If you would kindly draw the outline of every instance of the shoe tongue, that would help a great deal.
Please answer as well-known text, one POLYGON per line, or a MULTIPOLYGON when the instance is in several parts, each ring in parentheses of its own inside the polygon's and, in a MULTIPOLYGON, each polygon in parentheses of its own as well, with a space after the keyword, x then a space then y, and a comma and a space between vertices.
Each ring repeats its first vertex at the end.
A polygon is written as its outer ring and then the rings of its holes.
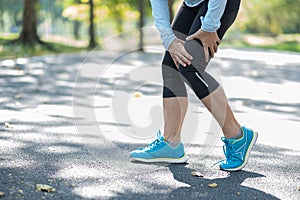
POLYGON ((157 139, 160 141, 164 141, 164 136, 162 135, 160 129, 157 133, 157 139))

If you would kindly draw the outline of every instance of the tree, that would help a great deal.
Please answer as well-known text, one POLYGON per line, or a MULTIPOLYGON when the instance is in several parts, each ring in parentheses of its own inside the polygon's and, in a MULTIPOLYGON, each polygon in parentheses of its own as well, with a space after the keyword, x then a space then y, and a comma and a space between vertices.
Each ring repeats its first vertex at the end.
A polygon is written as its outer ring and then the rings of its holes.
MULTIPOLYGON (((74 23, 73 32, 75 39, 79 39, 80 38, 79 33, 80 26, 81 24, 79 20, 74 20, 74 21, 73 25, 74 23)), ((80 0, 75 0, 75 3, 80 4, 80 0)))
POLYGON ((22 31, 18 39, 22 44, 34 45, 36 43, 41 43, 41 41, 38 36, 37 33, 37 14, 36 9, 38 1, 39 0, 24 0, 24 7, 23 16, 22 27, 22 31))
POLYGON ((95 8, 97 5, 95 1, 93 0, 64 0, 63 5, 64 9, 62 14, 63 16, 68 18, 74 22, 74 33, 75 39, 78 35, 78 27, 79 29, 80 22, 84 22, 89 25, 88 26, 89 43, 88 48, 92 48, 96 47, 97 43, 96 41, 95 26, 95 8))
POLYGON ((140 35, 139 42, 139 50, 143 51, 144 45, 143 39, 144 35, 143 34, 144 18, 145 13, 144 12, 144 0, 138 0, 138 6, 140 14, 138 26, 139 30, 139 37, 140 35))
POLYGON ((89 0, 89 4, 90 8, 89 15, 90 22, 89 29, 89 33, 90 39, 89 44, 89 48, 93 48, 97 45, 95 39, 95 33, 94 18, 94 4, 93 0, 89 0))

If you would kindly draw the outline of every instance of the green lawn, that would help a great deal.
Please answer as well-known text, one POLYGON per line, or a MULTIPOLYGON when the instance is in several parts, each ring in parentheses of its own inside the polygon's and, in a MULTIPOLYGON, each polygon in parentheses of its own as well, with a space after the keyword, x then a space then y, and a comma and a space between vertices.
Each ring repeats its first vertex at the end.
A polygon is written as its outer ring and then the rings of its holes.
MULTIPOLYGON (((44 55, 53 54, 67 53, 78 52, 85 50, 87 50, 85 42, 74 40, 70 38, 60 36, 43 39, 48 46, 38 44, 34 47, 26 46, 19 44, 8 43, 19 36, 16 34, 10 34, 8 35, 0 35, 0 60, 9 59, 14 59, 20 57, 28 57, 44 55), (51 47, 50 50, 47 46, 51 47)), ((234 33, 234 32, 229 33, 222 42, 222 46, 227 47, 257 48, 266 49, 295 52, 300 52, 300 34, 280 35, 276 37, 272 37, 256 35, 234 33)))
POLYGON ((33 47, 19 44, 17 43, 10 43, 19 36, 15 35, 11 34, 13 35, 4 36, 0 36, 0 60, 8 59, 12 59, 20 57, 28 57, 44 55, 65 53, 78 52, 85 50, 87 49, 83 47, 77 47, 68 45, 61 42, 51 42, 45 41, 45 45, 38 44, 33 47))
POLYGON ((255 35, 246 35, 238 36, 234 34, 229 34, 229 36, 225 38, 223 42, 222 43, 223 46, 232 47, 252 48, 256 48, 274 50, 286 51, 295 52, 300 52, 300 34, 283 34, 275 37, 255 35))

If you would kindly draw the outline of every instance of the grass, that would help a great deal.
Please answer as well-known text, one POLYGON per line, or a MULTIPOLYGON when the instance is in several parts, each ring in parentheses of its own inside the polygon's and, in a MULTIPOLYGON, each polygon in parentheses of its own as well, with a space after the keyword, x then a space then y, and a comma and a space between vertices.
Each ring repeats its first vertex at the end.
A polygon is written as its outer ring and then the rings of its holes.
POLYGON ((79 47, 77 46, 73 46, 59 42, 52 42, 46 41, 44 42, 48 45, 46 46, 45 45, 38 44, 33 47, 32 46, 22 45, 18 43, 9 43, 14 40, 19 36, 14 34, 10 34, 8 35, 1 35, 0 38, 0 60, 9 59, 13 59, 21 57, 28 57, 46 55, 50 55, 64 53, 80 52, 87 49, 83 46, 79 47), (52 48, 50 50, 47 46, 49 46, 52 48))
POLYGON ((248 34, 242 35, 237 35, 233 33, 231 33, 222 43, 223 46, 231 47, 252 48, 261 49, 276 50, 283 51, 296 52, 300 52, 300 34, 284 34, 276 36, 270 37, 271 36, 257 35, 252 35, 248 34))
MULTIPOLYGON (((20 57, 27 57, 56 54, 78 52, 86 50, 87 43, 84 41, 77 41, 70 38, 65 37, 61 36, 51 36, 47 38, 42 38, 42 40, 46 42, 46 44, 52 47, 50 51, 45 45, 38 44, 34 47, 21 45, 22 44, 14 44, 8 43, 17 38, 19 34, 2 34, 0 37, 0 60, 9 59, 14 59, 20 57)), ((222 46, 227 47, 255 48, 273 50, 287 51, 294 52, 300 52, 300 34, 285 34, 274 37, 259 35, 242 34, 233 31, 228 33, 225 38, 222 42, 222 46)))
POLYGON ((285 41, 287 42, 283 42, 279 44, 273 45, 268 45, 262 46, 262 48, 269 49, 274 49, 278 50, 287 51, 300 52, 300 44, 295 41, 285 41))

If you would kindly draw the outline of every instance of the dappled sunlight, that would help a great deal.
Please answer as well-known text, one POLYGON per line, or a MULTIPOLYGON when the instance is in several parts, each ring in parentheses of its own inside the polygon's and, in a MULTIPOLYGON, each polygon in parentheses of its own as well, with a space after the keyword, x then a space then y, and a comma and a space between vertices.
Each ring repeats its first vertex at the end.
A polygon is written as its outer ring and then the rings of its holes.
POLYGON ((216 55, 216 58, 231 58, 237 60, 244 60, 261 61, 269 65, 278 65, 295 64, 299 64, 300 55, 296 53, 285 53, 277 51, 272 51, 252 50, 233 49, 227 48, 223 48, 225 49, 220 49, 216 55))
POLYGON ((7 67, 13 67, 15 65, 15 61, 13 60, 4 60, 0 62, 2 66, 7 67))
POLYGON ((262 45, 268 42, 266 40, 265 38, 260 38, 252 36, 248 36, 250 37, 246 37, 246 41, 251 44, 254 45, 262 45))
MULTIPOLYGON (((299 127, 299 93, 300 89, 298 64, 293 62, 289 68, 279 65, 267 65, 264 61, 238 60, 227 55, 215 59, 229 101, 239 121, 259 132, 258 145, 254 148, 252 158, 246 169, 254 172, 245 171, 235 174, 228 174, 209 167, 223 157, 221 139, 205 146, 205 139, 219 133, 216 128, 214 133, 208 132, 210 124, 214 123, 209 113, 189 89, 190 104, 186 120, 197 119, 198 128, 191 128, 188 123, 182 126, 185 133, 191 132, 195 135, 185 134, 181 135, 191 162, 187 166, 160 164, 155 165, 131 162, 129 152, 152 141, 158 128, 154 131, 132 133, 139 137, 133 137, 127 132, 133 130, 134 125, 147 126, 152 122, 151 113, 153 104, 161 106, 161 89, 160 80, 144 84, 151 71, 144 70, 152 67, 156 73, 160 73, 159 63, 161 56, 156 53, 151 54, 133 53, 126 58, 119 58, 99 81, 99 77, 89 76, 95 68, 104 68, 107 61, 117 56, 99 51, 86 63, 89 67, 89 73, 85 74, 79 87, 85 92, 73 94, 80 100, 77 109, 91 109, 96 119, 94 121, 87 116, 74 116, 72 104, 74 81, 83 57, 77 56, 31 58, 33 59, 7 62, 2 73, 12 71, 10 75, 1 75, 2 94, 0 98, 1 118, 0 150, 3 156, 0 160, 0 169, 8 174, 12 171, 16 172, 10 176, 3 174, 1 180, 9 183, 24 177, 30 181, 26 182, 33 189, 36 183, 48 184, 57 189, 55 193, 46 195, 54 199, 56 195, 68 195, 74 198, 89 198, 93 199, 118 198, 132 199, 136 197, 147 198, 151 196, 174 198, 184 196, 188 198, 214 196, 218 197, 222 196, 230 184, 234 184, 234 192, 242 192, 247 196, 259 195, 263 198, 270 198, 270 189, 266 186, 272 183, 274 177, 271 173, 279 173, 281 183, 277 185, 278 191, 295 181, 295 177, 288 177, 289 170, 280 172, 279 167, 283 165, 283 169, 295 169, 299 153, 281 147, 300 150, 297 141, 290 138, 297 138, 297 131, 299 127), (118 92, 130 96, 125 102, 132 122, 116 120, 112 99, 118 92), (124 76, 127 70, 141 69, 147 78, 139 76, 124 76), (193 169, 205 173, 206 177, 198 178, 191 176, 193 169), (212 191, 206 186, 214 181, 220 185, 212 191), (262 187, 256 187, 255 182, 263 183, 262 187), (287 158, 291 164, 288 167, 284 163, 287 158), (22 75, 17 75, 17 71, 23 71, 22 75), (7 122, 11 125, 6 127, 3 122, 7 122), (90 96, 94 98, 90 101, 86 101, 90 96), (91 127, 101 127, 100 131, 91 127), (272 152, 277 152, 275 158, 272 152)), ((280 198, 284 194, 276 193, 280 198)))
MULTIPOLYGON (((48 104, 50 105, 39 105, 37 108, 38 112, 44 114, 45 116, 49 116, 53 115, 65 117, 73 117, 73 111, 71 106, 69 105, 55 105, 48 104)), ((51 103, 51 102, 52 101, 48 102, 51 103)))
POLYGON ((65 154, 76 153, 80 151, 81 150, 76 147, 60 145, 51 145, 43 147, 42 148, 38 150, 41 153, 49 154, 50 153, 61 154, 65 154))
POLYGON ((37 163, 33 161, 28 160, 24 160, 24 158, 18 158, 10 159, 8 158, 4 160, 0 160, 0 168, 22 168, 24 169, 29 168, 35 166, 36 166, 37 163))
POLYGON ((114 188, 108 187, 105 185, 93 184, 95 185, 83 186, 79 188, 75 188, 73 192, 81 197, 86 198, 108 198, 116 196, 116 193, 112 190, 114 190, 114 188))
POLYGON ((1 70, 0 72, 0 76, 6 75, 9 76, 16 76, 17 77, 22 76, 26 73, 22 70, 17 70, 11 71, 13 70, 7 71, 1 70))
POLYGON ((30 61, 30 59, 28 58, 17 58, 15 61, 15 63, 19 65, 23 65, 29 63, 30 61))
POLYGON ((0 149, 3 154, 8 152, 7 151, 7 150, 11 152, 12 152, 19 149, 20 148, 24 147, 25 145, 26 147, 26 143, 18 141, 19 142, 14 141, 11 137, 11 139, 4 140, 4 139, 2 140, 1 138, 1 144, 0 149))
POLYGON ((68 134, 70 138, 72 134, 73 135, 77 135, 76 131, 76 127, 73 126, 75 125, 65 125, 65 126, 49 127, 45 127, 44 130, 45 132, 50 133, 55 133, 68 134))
POLYGON ((63 168, 57 172, 54 176, 56 177, 65 178, 98 178, 105 177, 105 174, 103 174, 102 170, 98 169, 93 168, 95 167, 90 167, 87 165, 82 164, 78 164, 73 166, 65 167, 63 160, 60 164, 63 168))
POLYGON ((35 109, 25 109, 21 112, 12 110, 7 110, 1 111, 0 120, 9 122, 12 121, 19 120, 23 121, 25 119, 30 121, 31 122, 36 122, 47 121, 52 119, 54 119, 50 117, 40 113, 35 109))

